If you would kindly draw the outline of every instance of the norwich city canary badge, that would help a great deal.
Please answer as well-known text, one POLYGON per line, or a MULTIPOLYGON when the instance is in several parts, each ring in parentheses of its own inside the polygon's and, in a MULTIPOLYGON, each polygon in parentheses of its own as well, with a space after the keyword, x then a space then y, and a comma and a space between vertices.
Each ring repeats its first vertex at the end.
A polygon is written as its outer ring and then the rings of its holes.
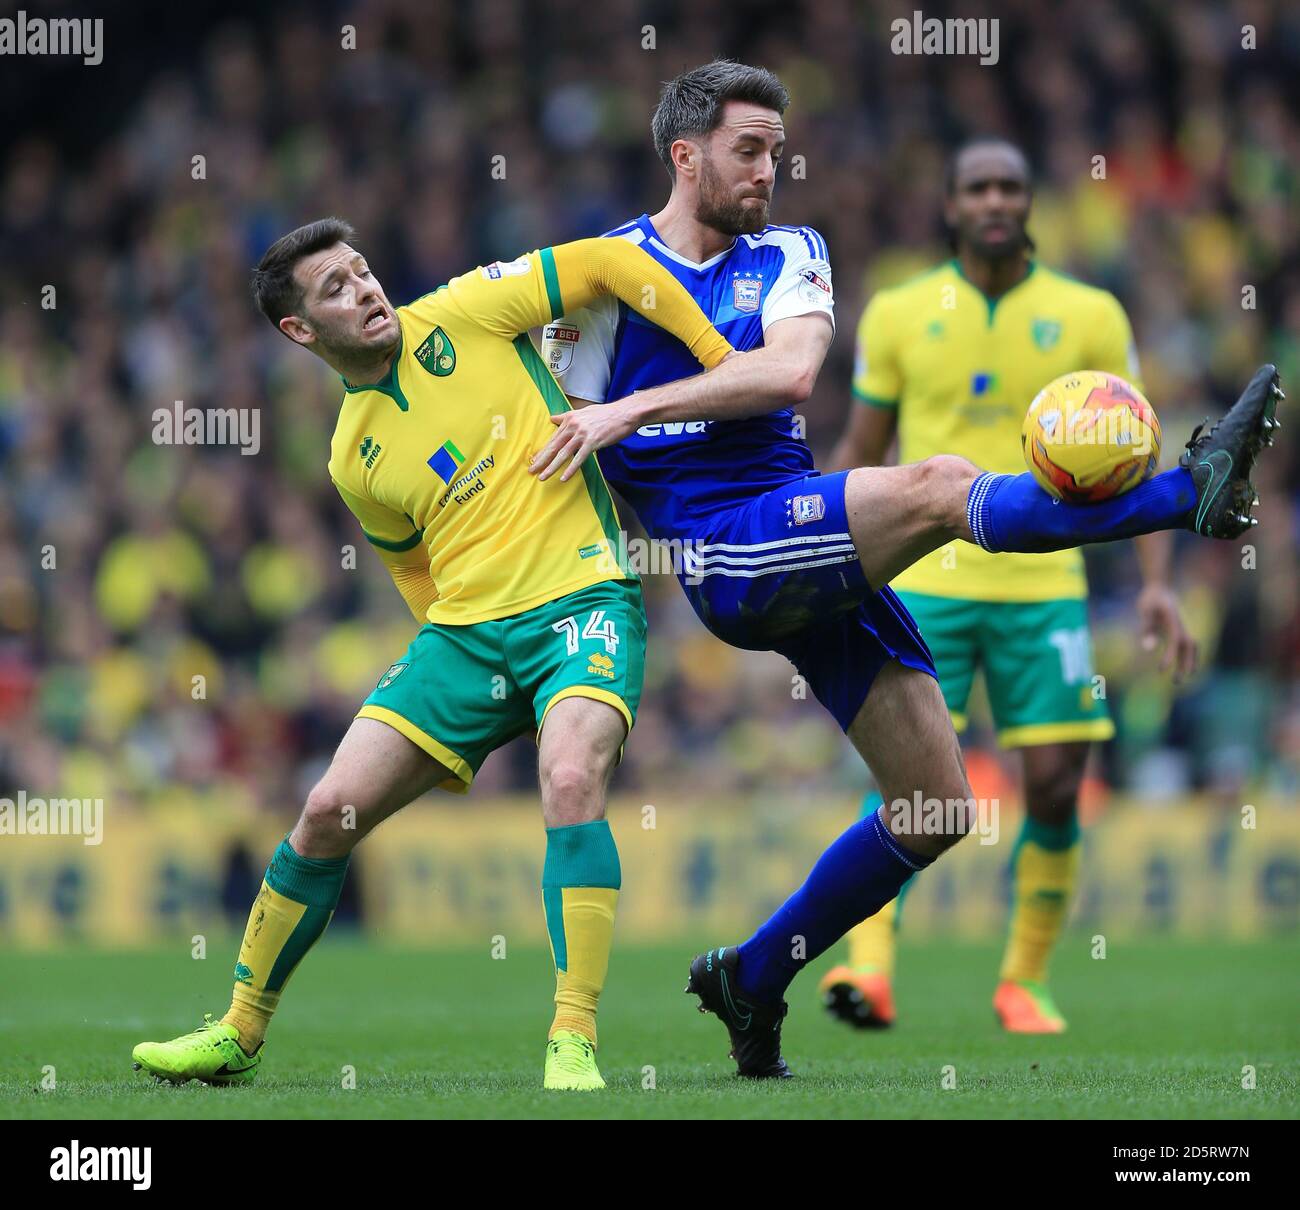
POLYGON ((435 376, 448 376, 454 371, 456 363, 456 354, 451 342, 440 327, 436 327, 415 351, 415 357, 422 367, 435 376))

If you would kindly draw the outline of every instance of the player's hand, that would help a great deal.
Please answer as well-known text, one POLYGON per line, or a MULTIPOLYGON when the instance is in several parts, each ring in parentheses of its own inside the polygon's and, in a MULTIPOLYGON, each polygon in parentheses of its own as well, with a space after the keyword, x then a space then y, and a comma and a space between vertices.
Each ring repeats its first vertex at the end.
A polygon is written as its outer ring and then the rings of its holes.
POLYGON ((591 453, 622 440, 636 431, 636 421, 628 404, 620 403, 593 405, 555 415, 551 419, 557 430, 547 445, 530 459, 529 471, 544 481, 564 466, 560 479, 565 482, 576 472, 591 453))
POLYGON ((1165 585, 1148 585, 1139 595, 1137 605, 1141 629, 1141 643, 1144 651, 1162 650, 1160 665, 1162 673, 1172 669, 1175 683, 1182 683, 1195 670, 1198 656, 1197 644, 1184 625, 1175 594, 1165 585))

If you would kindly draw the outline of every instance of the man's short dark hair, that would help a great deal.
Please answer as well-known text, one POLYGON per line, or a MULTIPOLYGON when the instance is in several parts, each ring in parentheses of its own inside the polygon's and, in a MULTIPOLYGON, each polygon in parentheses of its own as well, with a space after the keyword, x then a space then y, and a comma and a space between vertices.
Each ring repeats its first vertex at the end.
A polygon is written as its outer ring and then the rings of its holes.
POLYGON ((298 313, 303 299, 303 290, 295 278, 294 271, 296 264, 306 257, 340 243, 345 243, 355 246, 356 232, 348 222, 335 216, 306 224, 277 239, 264 254, 251 276, 251 287, 254 298, 261 312, 278 328, 280 320, 286 316, 298 313))
POLYGON ((710 133, 721 124, 724 104, 733 100, 755 104, 783 114, 789 103, 789 94, 779 79, 768 70, 725 59, 718 59, 687 72, 664 84, 659 102, 652 117, 652 132, 656 150, 671 176, 676 176, 671 157, 671 146, 679 138, 697 139, 710 133))
POLYGON ((1009 138, 991 134, 972 136, 959 144, 948 156, 944 172, 944 190, 946 196, 951 197, 956 193, 959 162, 966 153, 977 148, 988 147, 996 147, 1010 149, 1025 163, 1027 176, 1030 172, 1028 157, 1023 149, 1009 138))

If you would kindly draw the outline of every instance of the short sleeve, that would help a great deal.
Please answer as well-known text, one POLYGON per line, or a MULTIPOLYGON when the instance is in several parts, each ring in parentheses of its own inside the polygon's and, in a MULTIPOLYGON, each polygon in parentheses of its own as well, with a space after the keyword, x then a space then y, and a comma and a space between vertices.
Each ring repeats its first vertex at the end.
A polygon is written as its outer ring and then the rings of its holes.
POLYGON ((868 405, 885 408, 897 407, 903 385, 897 361, 886 295, 877 293, 866 307, 857 327, 852 391, 857 400, 868 405))
POLYGON ((566 394, 576 398, 596 402, 606 402, 612 373, 619 304, 614 297, 605 297, 542 328, 542 357, 566 394))
POLYGON ((834 303, 831 270, 826 244, 814 229, 805 227, 782 231, 784 258, 776 283, 768 292, 763 306, 762 319, 764 330, 782 320, 809 314, 824 314, 834 327, 834 303))
POLYGON ((334 479, 335 486, 344 502, 357 519, 367 540, 380 549, 393 552, 400 552, 412 549, 422 541, 424 535, 411 518, 350 490, 334 479))

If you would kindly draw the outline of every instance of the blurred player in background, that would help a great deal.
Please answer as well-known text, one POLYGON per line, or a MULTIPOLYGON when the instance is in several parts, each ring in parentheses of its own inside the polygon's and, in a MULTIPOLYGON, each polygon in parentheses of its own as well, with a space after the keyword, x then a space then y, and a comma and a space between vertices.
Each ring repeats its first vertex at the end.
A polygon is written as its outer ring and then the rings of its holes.
MULTIPOLYGON (((687 986, 727 1025, 740 1074, 763 1079, 790 1074, 779 1049, 785 990, 799 971, 853 926, 885 907, 907 880, 960 838, 968 822, 922 834, 905 816, 914 794, 943 803, 972 802, 962 758, 926 643, 889 583, 915 560, 955 538, 993 550, 1046 551, 1191 524, 1209 536, 1234 536, 1251 524, 1249 470, 1275 408, 1273 368, 1258 373, 1237 407, 1196 449, 1226 443, 1222 471, 1184 468, 1152 479, 1120 498, 1089 506, 1059 505, 1026 474, 982 473, 965 458, 937 455, 907 466, 861 468, 824 475, 816 470, 794 407, 809 397, 834 331, 831 274, 826 245, 812 228, 768 225, 768 210, 785 141, 786 89, 770 71, 717 60, 667 82, 652 121, 655 146, 673 181, 668 204, 608 232, 611 241, 637 244, 682 282, 741 355, 698 377, 687 350, 625 306, 601 304, 544 329, 543 355, 575 403, 598 402, 555 419, 557 431, 532 464, 539 476, 573 476, 598 449, 605 474, 636 510, 651 537, 683 544, 682 584, 693 607, 712 633, 739 648, 775 650, 788 657, 876 775, 885 800, 825 851, 801 888, 745 943, 697 956, 687 986), (1200 495, 1214 502, 1192 518, 1200 495)), ((1040 382, 1017 405, 1021 415, 1040 382)))
POLYGON ((330 476, 422 627, 405 655, 384 674, 354 720, 293 830, 272 856, 240 947, 230 1010, 173 1042, 137 1044, 134 1063, 160 1079, 230 1084, 252 1081, 261 1062, 264 1036, 287 980, 326 927, 339 899, 351 851, 376 825, 433 787, 464 794, 488 754, 520 734, 535 731, 547 843, 541 895, 556 969, 556 1011, 547 1044, 544 1087, 585 1091, 605 1087, 595 1061, 597 1004, 607 970, 621 874, 618 853, 605 816, 606 789, 641 698, 646 627, 640 584, 622 557, 618 516, 595 461, 579 480, 543 483, 525 473, 527 456, 550 432, 549 417, 569 406, 525 333, 610 291, 671 329, 709 367, 731 350, 671 275, 628 243, 586 239, 477 269, 402 308, 393 308, 343 221, 329 218, 298 229, 272 244, 253 276, 258 307, 284 335, 320 357, 343 378, 345 394, 331 446, 330 476))
MULTIPOLYGON (((1013 473, 1023 469, 1020 433, 1027 402, 1047 383, 1071 370, 1097 369, 1141 385, 1131 326, 1114 296, 1066 277, 1035 261, 1027 229, 1032 187, 1025 154, 1005 140, 980 138, 963 145, 948 162, 945 215, 956 257, 872 299, 859 324, 852 413, 832 457, 833 469, 883 464, 896 433, 899 463, 958 452, 994 470, 1013 473)), ((963 731, 974 671, 982 667, 1000 745, 1021 751, 1026 816, 1012 856, 1014 906, 993 1008, 1003 1027, 1011 1032, 1060 1033, 1066 1024, 1047 990, 1048 961, 1073 898, 1079 859, 1078 798, 1090 744, 1115 734, 1104 697, 1094 692, 1084 560, 1077 549, 1030 557, 951 545, 925 556, 892 582, 926 636, 957 731, 963 731)), ((849 964, 828 971, 821 986, 829 1012, 859 1026, 887 1026, 894 1020, 892 981, 898 913, 905 894, 849 934, 849 964)), ((1137 602, 1144 647, 1164 646, 1163 664, 1180 680, 1191 671, 1196 653, 1168 584, 1171 537, 1163 531, 1134 539, 1144 584, 1137 602)), ((863 802, 866 813, 876 811, 881 797, 874 793, 863 802)))

